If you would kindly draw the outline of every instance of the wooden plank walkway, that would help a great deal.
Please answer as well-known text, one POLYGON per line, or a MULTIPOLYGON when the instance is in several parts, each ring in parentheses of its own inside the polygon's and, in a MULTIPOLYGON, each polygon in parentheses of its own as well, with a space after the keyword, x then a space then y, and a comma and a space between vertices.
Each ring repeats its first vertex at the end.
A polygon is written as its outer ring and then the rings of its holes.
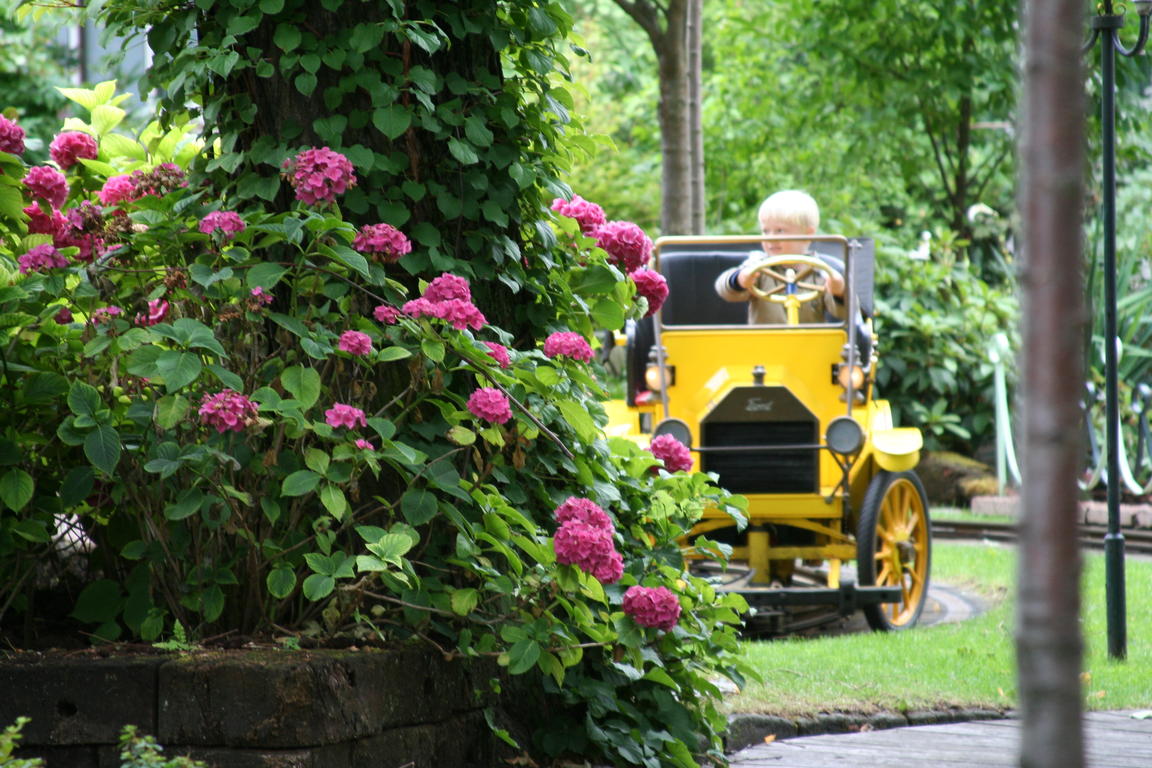
MULTIPOLYGON (((746 748, 731 756, 731 768, 826 768, 830 766, 865 766, 869 768, 923 766, 938 768, 1018 766, 1019 720, 991 720, 976 722, 906 727, 857 733, 801 737, 746 748)), ((1149 768, 1152 764, 1152 719, 1134 719, 1130 711, 1085 713, 1084 721, 1087 768, 1149 768)))

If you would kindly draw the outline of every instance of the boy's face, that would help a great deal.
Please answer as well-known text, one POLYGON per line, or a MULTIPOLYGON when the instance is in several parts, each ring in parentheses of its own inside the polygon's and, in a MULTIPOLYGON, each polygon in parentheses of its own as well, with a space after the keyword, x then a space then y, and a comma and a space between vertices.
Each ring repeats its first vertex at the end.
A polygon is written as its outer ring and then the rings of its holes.
MULTIPOLYGON (((788 254, 806 254, 809 246, 809 240, 780 240, 762 243, 763 247, 768 256, 774 256, 788 254)), ((770 218, 760 220, 762 235, 805 235, 815 234, 793 224, 770 218)))

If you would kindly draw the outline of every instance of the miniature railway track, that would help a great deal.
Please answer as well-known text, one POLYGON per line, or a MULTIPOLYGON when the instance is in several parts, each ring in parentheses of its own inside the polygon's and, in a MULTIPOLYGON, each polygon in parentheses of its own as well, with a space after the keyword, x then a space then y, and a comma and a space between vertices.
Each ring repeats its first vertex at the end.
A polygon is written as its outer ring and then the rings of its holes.
MULTIPOLYGON (((943 520, 933 520, 932 525, 933 538, 941 540, 982 540, 1015 543, 1018 535, 1017 527, 1014 523, 966 522, 943 520)), ((1131 554, 1152 555, 1152 529, 1123 528, 1122 532, 1125 543, 1125 551, 1131 554)), ((1102 525, 1083 524, 1079 526, 1078 535, 1081 547, 1085 549, 1103 549, 1107 527, 1102 525)))

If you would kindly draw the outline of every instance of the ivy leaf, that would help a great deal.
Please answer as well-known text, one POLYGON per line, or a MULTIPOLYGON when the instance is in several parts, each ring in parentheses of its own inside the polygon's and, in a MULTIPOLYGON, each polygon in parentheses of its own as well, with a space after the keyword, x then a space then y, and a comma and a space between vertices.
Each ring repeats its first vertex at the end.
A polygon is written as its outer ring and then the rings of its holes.
POLYGON ((400 105, 391 105, 376 109, 373 113, 372 120, 375 127, 389 139, 396 139, 410 127, 412 116, 411 112, 400 105))
POLYGON ((35 484, 32 477, 26 472, 19 468, 12 468, 0 478, 0 501, 14 512, 19 512, 32 498, 34 494, 35 484))
POLYGON ((479 158, 473 147, 468 142, 455 138, 449 138, 448 143, 449 152, 462 164, 467 165, 473 164, 478 162, 479 158))
POLYGON ((298 27, 295 24, 283 23, 278 24, 274 34, 273 41, 280 49, 287 53, 292 51, 301 43, 302 35, 298 27))
POLYGON ((305 96, 310 96, 316 88, 317 80, 316 75, 305 72, 300 74, 296 77, 294 82, 295 86, 300 93, 305 96))

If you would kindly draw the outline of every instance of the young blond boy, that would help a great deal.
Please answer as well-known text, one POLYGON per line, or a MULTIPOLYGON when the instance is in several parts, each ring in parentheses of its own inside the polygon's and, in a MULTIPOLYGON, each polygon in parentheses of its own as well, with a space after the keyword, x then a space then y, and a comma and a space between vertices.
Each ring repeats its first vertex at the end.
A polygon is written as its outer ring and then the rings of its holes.
MULTIPOLYGON (((797 190, 784 190, 769 196, 760 206, 758 214, 762 235, 815 235, 819 225, 820 215, 818 205, 809 194, 797 190)), ((748 323, 753 324, 782 324, 786 322, 786 311, 784 305, 754 296, 749 289, 755 277, 755 272, 766 257, 758 252, 752 252, 742 264, 724 271, 716 280, 715 289, 720 297, 731 302, 748 301, 748 323)), ((843 298, 844 280, 840 273, 834 270, 825 282, 823 300, 806 302, 800 306, 799 323, 824 323, 831 318, 842 320, 847 316, 843 298)), ((811 241, 805 239, 763 242, 763 249, 767 257, 788 254, 809 254, 811 241)), ((781 285, 778 281, 762 273, 757 281, 760 290, 767 291, 781 285)))

